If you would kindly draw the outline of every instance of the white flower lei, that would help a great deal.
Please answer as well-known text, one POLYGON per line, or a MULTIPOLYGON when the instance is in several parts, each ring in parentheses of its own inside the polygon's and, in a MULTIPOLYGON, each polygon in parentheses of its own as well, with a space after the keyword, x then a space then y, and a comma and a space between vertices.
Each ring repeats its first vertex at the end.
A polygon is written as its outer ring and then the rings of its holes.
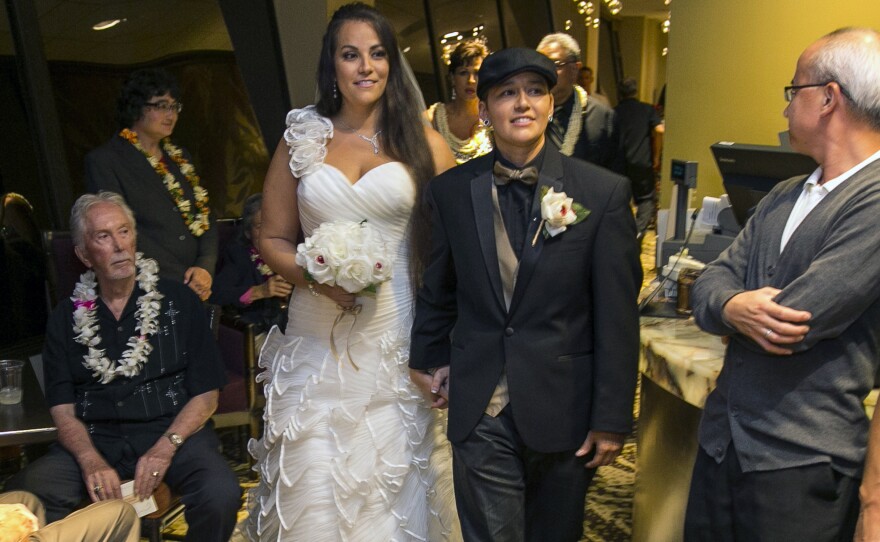
POLYGON ((129 378, 138 375, 152 350, 149 338, 158 331, 158 317, 161 305, 160 301, 164 296, 156 290, 158 265, 155 260, 143 257, 143 253, 136 253, 136 264, 138 273, 136 278, 139 286, 145 293, 137 299, 136 324, 135 328, 141 335, 131 337, 127 343, 128 349, 124 351, 119 362, 113 362, 105 356, 105 350, 97 348, 101 341, 100 328, 96 318, 97 300, 95 273, 90 270, 82 274, 71 298, 75 308, 73 313, 75 341, 87 347, 89 353, 85 355, 83 365, 92 371, 93 377, 100 377, 102 384, 110 383, 118 374, 129 378))
POLYGON ((575 145, 581 132, 583 121, 583 114, 588 98, 588 94, 583 88, 578 85, 574 85, 574 101, 571 113, 560 150, 561 153, 567 156, 571 156, 574 150, 575 145))
POLYGON ((441 101, 433 106, 434 112, 435 125, 438 131, 444 138, 455 156, 456 162, 460 164, 475 158, 491 152, 493 148, 491 139, 485 126, 479 123, 470 139, 464 140, 458 138, 455 134, 450 131, 448 124, 448 117, 446 107, 441 101))

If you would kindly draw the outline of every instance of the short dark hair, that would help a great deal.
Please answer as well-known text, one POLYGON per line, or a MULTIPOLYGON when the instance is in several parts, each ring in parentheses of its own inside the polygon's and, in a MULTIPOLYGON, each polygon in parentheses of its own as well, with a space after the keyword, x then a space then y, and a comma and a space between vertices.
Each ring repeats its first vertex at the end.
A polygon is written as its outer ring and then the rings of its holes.
POLYGON ((618 84, 618 90, 619 98, 631 98, 636 96, 638 91, 638 87, 636 79, 631 77, 627 77, 618 84))
POLYGON ((248 197, 243 204, 242 217, 240 236, 241 240, 253 242, 251 235, 251 231, 256 213, 261 210, 261 206, 263 198, 262 193, 255 193, 248 197))
POLYGON ((453 74, 455 70, 462 66, 471 64, 478 59, 484 59, 489 53, 488 49, 482 41, 476 40, 464 40, 456 46, 450 55, 449 59, 448 74, 453 74))
POLYGON ((177 81, 169 72, 160 68, 138 70, 131 73, 124 83, 117 100, 116 118, 120 128, 131 128, 138 119, 142 118, 145 104, 155 97, 170 94, 174 100, 180 101, 180 92, 177 81))

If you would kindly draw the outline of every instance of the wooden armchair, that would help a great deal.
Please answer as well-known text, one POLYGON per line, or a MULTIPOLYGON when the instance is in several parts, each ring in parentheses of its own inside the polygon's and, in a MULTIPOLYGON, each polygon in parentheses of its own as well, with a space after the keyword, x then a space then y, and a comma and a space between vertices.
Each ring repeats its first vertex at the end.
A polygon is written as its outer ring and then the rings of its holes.
POLYGON ((220 393, 218 407, 213 417, 216 428, 239 427, 243 430, 239 434, 240 451, 242 462, 252 463, 246 448, 247 438, 258 438, 260 429, 256 403, 257 397, 255 378, 257 367, 257 359, 254 342, 254 325, 239 318, 223 315, 217 338, 223 360, 228 383, 220 393))
POLYGON ((46 298, 50 313, 62 298, 71 295, 79 278, 87 269, 75 254, 73 241, 69 231, 42 231, 42 240, 43 248, 46 258, 46 298))

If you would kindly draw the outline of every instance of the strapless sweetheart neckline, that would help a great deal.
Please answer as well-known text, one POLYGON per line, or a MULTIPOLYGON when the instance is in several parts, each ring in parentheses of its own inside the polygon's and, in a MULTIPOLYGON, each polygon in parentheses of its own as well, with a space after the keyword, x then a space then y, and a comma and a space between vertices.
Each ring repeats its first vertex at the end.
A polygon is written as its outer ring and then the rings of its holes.
POLYGON ((323 163, 323 166, 336 172, 349 186, 353 188, 362 182, 365 178, 369 176, 374 172, 389 165, 395 164, 403 166, 402 162, 396 161, 389 161, 381 164, 370 169, 363 174, 358 179, 353 182, 351 180, 345 173, 335 166, 326 162, 323 163))

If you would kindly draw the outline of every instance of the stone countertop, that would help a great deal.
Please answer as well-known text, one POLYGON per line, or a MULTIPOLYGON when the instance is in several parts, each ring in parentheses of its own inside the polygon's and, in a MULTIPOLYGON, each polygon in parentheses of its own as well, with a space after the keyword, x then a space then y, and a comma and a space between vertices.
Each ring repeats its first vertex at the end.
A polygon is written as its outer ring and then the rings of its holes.
POLYGON ((700 330, 692 319, 682 319, 651 317, 642 317, 640 321, 640 340, 641 344, 640 371, 658 385, 692 405, 702 409, 708 395, 715 386, 716 379, 722 368, 725 348, 720 337, 711 335, 700 330))
MULTIPOLYGON (((640 367, 641 373, 666 390, 694 406, 702 409, 707 397, 714 388, 716 380, 722 368, 725 349, 720 337, 699 330, 692 318, 682 319, 651 317, 641 317, 640 322, 640 340, 641 344, 640 367)), ((880 389, 874 388, 864 401, 868 417, 872 416, 880 393, 880 389)))

